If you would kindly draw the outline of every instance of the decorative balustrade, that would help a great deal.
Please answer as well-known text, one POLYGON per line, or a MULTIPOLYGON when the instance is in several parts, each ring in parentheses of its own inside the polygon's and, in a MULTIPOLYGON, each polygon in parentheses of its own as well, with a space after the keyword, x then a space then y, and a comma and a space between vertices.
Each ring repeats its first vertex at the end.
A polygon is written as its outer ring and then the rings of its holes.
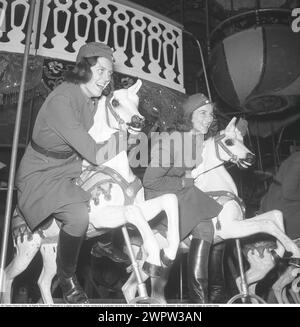
MULTIPOLYGON (((34 22, 34 28, 32 39, 31 53, 46 57, 61 59, 74 62, 78 48, 87 42, 97 41, 104 42, 114 49, 115 70, 121 73, 142 78, 179 91, 184 92, 183 77, 182 30, 181 25, 169 19, 147 9, 124 0, 37 0, 34 22)), ((25 27, 29 12, 29 0, 0 0, 0 50, 20 53, 24 52, 25 35, 26 31, 25 27)))

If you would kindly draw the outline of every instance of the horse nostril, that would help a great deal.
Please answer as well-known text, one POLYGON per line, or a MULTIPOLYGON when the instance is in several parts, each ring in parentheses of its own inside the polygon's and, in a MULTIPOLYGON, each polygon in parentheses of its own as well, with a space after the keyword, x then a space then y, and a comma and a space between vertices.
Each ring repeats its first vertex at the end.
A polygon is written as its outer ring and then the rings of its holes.
POLYGON ((253 164, 255 161, 255 155, 251 153, 247 153, 245 161, 251 164, 253 164))
POLYGON ((141 121, 141 118, 139 116, 135 115, 133 117, 132 115, 131 122, 133 123, 137 123, 141 121))
POLYGON ((140 128, 142 128, 143 127, 145 122, 145 118, 144 117, 140 117, 137 115, 133 115, 135 116, 132 116, 130 125, 133 127, 140 128))

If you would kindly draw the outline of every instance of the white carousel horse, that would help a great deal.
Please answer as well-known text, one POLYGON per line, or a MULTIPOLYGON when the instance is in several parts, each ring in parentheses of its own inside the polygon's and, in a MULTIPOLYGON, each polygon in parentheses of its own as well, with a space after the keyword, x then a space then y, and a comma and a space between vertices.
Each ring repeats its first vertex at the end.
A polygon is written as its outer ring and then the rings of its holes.
MULTIPOLYGON (((192 172, 195 181, 195 185, 204 192, 210 192, 214 193, 214 197, 224 206, 218 217, 213 218, 214 232, 214 244, 227 239, 240 238, 246 237, 258 233, 266 233, 275 237, 278 241, 278 253, 281 257, 285 249, 293 254, 294 257, 300 257, 300 251, 295 243, 284 233, 284 229, 282 213, 278 210, 274 210, 248 219, 243 219, 244 214, 238 194, 236 186, 232 178, 223 165, 225 161, 230 161, 244 168, 246 168, 253 163, 254 156, 246 147, 243 143, 243 139, 241 134, 235 126, 236 118, 233 118, 224 131, 222 131, 216 136, 205 141, 202 155, 203 161, 192 172)), ((135 276, 132 274, 124 285, 122 291, 128 303, 135 297, 137 286, 135 276)), ((160 287, 156 287, 155 283, 160 279, 152 278, 152 292, 151 296, 165 303, 163 284, 160 280, 160 287)), ((158 233, 155 233, 162 247, 165 241, 164 237, 158 233)), ((182 241, 181 248, 188 248, 182 241)), ((145 280, 149 277, 143 274, 145 280)))
MULTIPOLYGON (((91 191, 92 199, 90 203, 90 222, 87 234, 87 239, 102 234, 104 229, 116 228, 128 223, 134 225, 138 230, 143 240, 143 245, 147 253, 147 261, 151 267, 156 266, 161 267, 160 248, 147 222, 164 209, 168 217, 168 243, 164 249, 164 255, 171 259, 175 259, 179 243, 178 218, 178 202, 175 195, 169 194, 148 201, 144 201, 144 191, 140 182, 133 173, 129 165, 126 151, 125 150, 95 169, 90 169, 83 161, 83 171, 78 182, 84 190, 91 191)), ((23 220, 15 231, 14 245, 16 250, 15 257, 5 270, 5 288, 2 302, 9 303, 11 296, 11 287, 14 278, 24 271, 40 248, 43 259, 43 268, 38 283, 44 303, 53 303, 50 289, 52 280, 56 273, 56 249, 59 230, 57 223, 54 219, 49 227, 31 233, 23 220)), ((139 99, 137 93, 142 83, 139 79, 135 84, 128 88, 114 91, 113 96, 109 98, 102 97, 99 102, 98 108, 94 118, 94 124, 89 133, 98 143, 109 139, 111 135, 121 128, 133 133, 140 129, 143 118, 137 110, 139 99)))

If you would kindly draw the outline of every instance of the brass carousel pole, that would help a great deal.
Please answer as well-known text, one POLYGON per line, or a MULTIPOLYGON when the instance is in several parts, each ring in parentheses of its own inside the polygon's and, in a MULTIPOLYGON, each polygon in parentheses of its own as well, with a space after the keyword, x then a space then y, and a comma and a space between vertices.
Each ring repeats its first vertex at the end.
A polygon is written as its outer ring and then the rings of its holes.
POLYGON ((36 0, 30 0, 30 7, 28 25, 26 36, 24 55, 23 62, 23 67, 21 79, 20 90, 19 94, 15 125, 14 131, 11 157, 9 173, 8 185, 5 214, 1 248, 0 275, 0 293, 4 293, 4 270, 6 262, 7 248, 8 244, 10 224, 11 212, 13 197, 13 192, 15 175, 17 155, 18 145, 22 114, 25 85, 27 69, 30 46, 32 32, 33 26, 34 15, 36 0))

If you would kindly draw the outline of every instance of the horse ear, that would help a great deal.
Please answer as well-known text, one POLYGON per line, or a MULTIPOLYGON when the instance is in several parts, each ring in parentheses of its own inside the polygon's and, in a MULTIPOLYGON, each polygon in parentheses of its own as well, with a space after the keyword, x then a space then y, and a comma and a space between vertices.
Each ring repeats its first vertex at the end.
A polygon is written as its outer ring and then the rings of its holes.
POLYGON ((227 126, 225 130, 225 132, 234 132, 235 130, 236 119, 238 118, 234 117, 233 117, 227 126))
POLYGON ((129 91, 136 94, 142 85, 142 81, 139 79, 138 79, 135 84, 134 84, 128 88, 129 91))

